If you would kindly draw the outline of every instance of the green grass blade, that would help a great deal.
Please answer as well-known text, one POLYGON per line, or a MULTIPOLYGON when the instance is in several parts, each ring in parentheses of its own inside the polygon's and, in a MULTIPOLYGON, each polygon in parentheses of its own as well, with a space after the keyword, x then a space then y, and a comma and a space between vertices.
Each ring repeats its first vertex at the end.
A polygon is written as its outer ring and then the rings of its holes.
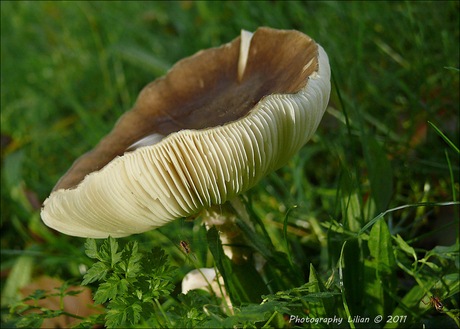
POLYGON ((389 205, 393 191, 393 173, 390 161, 389 161, 388 157, 382 148, 373 136, 369 135, 366 138, 367 143, 363 143, 363 149, 367 165, 370 173, 369 177, 371 188, 371 193, 376 204, 376 208, 377 213, 384 211, 389 205))
POLYGON ((448 138, 448 137, 443 134, 432 122, 428 121, 428 122, 435 130, 444 140, 456 153, 460 155, 460 151, 448 138))
POLYGON ((283 221, 283 232, 285 244, 285 247, 289 262, 291 265, 292 267, 292 258, 291 253, 289 247, 289 242, 287 234, 288 219, 290 211, 297 206, 293 206, 286 211, 285 217, 283 221))
POLYGON ((451 67, 443 67, 446 69, 456 72, 460 72, 460 69, 459 68, 451 67))
POLYGON ((363 233, 377 221, 389 213, 403 209, 408 208, 414 207, 429 206, 442 206, 459 205, 460 203, 460 202, 454 201, 452 202, 425 202, 409 204, 397 207, 387 210, 384 212, 380 214, 367 223, 358 233, 358 235, 362 234, 363 233))
MULTIPOLYGON (((452 190, 453 201, 457 201, 456 197, 455 182, 452 167, 449 156, 447 152, 447 150, 445 150, 446 158, 448 164, 451 182, 452 190)), ((455 218, 459 220, 458 207, 454 207, 455 218)))
MULTIPOLYGON (((345 292, 345 288, 343 275, 343 271, 344 263, 343 254, 344 248, 346 244, 346 240, 342 246, 340 257, 338 262, 339 264, 339 272, 340 288, 342 296, 343 305, 348 319, 352 318, 351 317, 351 314, 348 305, 345 292)), ((355 329, 355 326, 353 322, 350 322, 350 328, 355 329)))

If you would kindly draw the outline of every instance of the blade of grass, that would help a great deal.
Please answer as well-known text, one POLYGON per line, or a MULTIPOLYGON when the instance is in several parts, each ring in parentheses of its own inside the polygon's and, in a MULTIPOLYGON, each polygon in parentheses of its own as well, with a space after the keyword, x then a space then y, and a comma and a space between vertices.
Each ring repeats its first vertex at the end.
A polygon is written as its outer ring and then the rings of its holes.
POLYGON ((456 72, 460 72, 459 68, 451 67, 443 67, 446 69, 456 72))
POLYGON ((208 230, 207 235, 208 242, 209 248, 214 258, 215 264, 220 274, 224 280, 224 284, 232 302, 239 305, 244 298, 244 297, 240 295, 241 292, 239 284, 234 280, 234 274, 231 267, 230 259, 224 254, 221 241, 218 234, 217 230, 214 226, 208 230))
POLYGON ((296 207, 297 206, 293 206, 286 211, 285 217, 283 223, 283 232, 285 244, 285 247, 289 262, 291 265, 292 267, 292 257, 290 252, 288 238, 287 234, 288 218, 289 214, 292 209, 296 207))
MULTIPOLYGON (((328 299, 320 299, 319 303, 314 304, 310 306, 310 315, 317 318, 320 317, 330 317, 334 314, 335 309, 332 300, 328 299)), ((314 283, 309 292, 316 293, 321 293, 328 292, 321 279, 318 273, 312 264, 310 266, 309 283, 314 283)))
POLYGON ((391 164, 382 146, 379 145, 374 136, 369 134, 363 141, 363 151, 369 173, 369 177, 371 189, 371 194, 376 204, 377 210, 373 215, 386 209, 390 202, 393 191, 393 173, 391 164))
MULTIPOLYGON (((345 288, 343 280, 343 271, 342 271, 344 259, 343 261, 343 254, 344 248, 346 244, 346 240, 342 246, 341 253, 338 264, 339 270, 340 288, 342 296, 342 299, 345 311, 348 319, 352 318, 351 317, 351 314, 348 306, 345 294, 345 288)), ((353 321, 349 322, 351 329, 355 329, 355 327, 353 321)))
MULTIPOLYGON (((350 144, 351 145, 353 144, 352 135, 352 131, 351 124, 348 113, 339 88, 338 84, 337 79, 335 76, 334 71, 332 71, 331 79, 332 81, 338 97, 341 108, 345 117, 345 120, 350 144)), ((358 166, 356 161, 356 157, 352 157, 352 161, 353 167, 355 170, 356 177, 360 177, 359 172, 359 166, 358 166)), ((359 195, 362 195, 361 188, 361 184, 358 183, 360 182, 356 182, 358 187, 359 195)), ((362 205, 360 199, 359 201, 360 209, 362 209, 362 205)))
MULTIPOLYGON (((454 179, 452 167, 449 156, 448 155, 447 150, 445 150, 446 158, 448 165, 450 174, 452 190, 453 200, 454 202, 458 200, 456 198, 455 185, 455 179, 454 179)), ((459 219, 459 215, 458 212, 457 207, 454 207, 455 218, 459 219)))
MULTIPOLYGON (((413 239, 407 241, 407 243, 413 243, 420 240, 425 238, 438 232, 442 231, 450 226, 454 224, 457 224, 457 226, 459 222, 458 218, 457 220, 451 222, 440 227, 425 234, 419 236, 413 239)), ((459 204, 458 202, 455 204, 459 204)))
POLYGON ((429 206, 442 206, 459 205, 460 203, 460 202, 454 201, 452 202, 425 202, 409 204, 393 208, 385 211, 374 218, 370 221, 358 232, 358 236, 363 233, 370 227, 378 220, 386 215, 391 212, 397 211, 403 209, 412 207, 429 206))
POLYGON ((444 140, 456 153, 460 155, 460 151, 448 138, 448 137, 443 134, 432 122, 428 121, 428 122, 435 130, 444 140))

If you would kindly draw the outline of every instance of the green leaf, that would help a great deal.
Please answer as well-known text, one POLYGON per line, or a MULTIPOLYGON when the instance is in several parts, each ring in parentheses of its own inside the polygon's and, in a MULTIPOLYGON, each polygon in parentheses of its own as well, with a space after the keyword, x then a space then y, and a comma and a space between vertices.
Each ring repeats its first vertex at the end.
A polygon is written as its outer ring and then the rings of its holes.
POLYGON ((110 309, 108 312, 106 317, 107 321, 107 325, 108 327, 112 327, 124 324, 126 321, 127 316, 126 311, 130 304, 125 298, 119 298, 115 300, 113 300, 109 303, 109 307, 110 309))
POLYGON ((386 223, 383 219, 379 219, 375 224, 371 230, 368 243, 370 252, 375 259, 378 263, 378 269, 381 273, 381 275, 385 275, 391 273, 393 269, 396 264, 393 251, 391 235, 389 231, 388 227, 386 223))
POLYGON ((64 295, 65 294, 65 290, 66 290, 72 285, 73 281, 74 280, 67 280, 69 281, 65 281, 60 287, 56 287, 53 289, 57 289, 55 290, 59 291, 60 295, 64 295))
MULTIPOLYGON (((146 296, 149 296, 155 299, 169 295, 174 289, 174 285, 168 280, 161 279, 157 277, 154 278, 144 282, 148 283, 150 284, 144 284, 141 290, 146 296)), ((142 284, 143 281, 139 280, 142 284)))
POLYGON ((107 281, 99 285, 98 289, 94 295, 94 299, 95 305, 98 305, 103 303, 108 299, 112 299, 117 295, 118 291, 118 284, 120 281, 116 276, 112 275, 107 281))
POLYGON ((392 313, 392 317, 398 316, 402 316, 410 314, 414 317, 418 317, 413 311, 414 305, 418 305, 419 308, 423 307, 423 304, 419 301, 427 294, 424 290, 421 285, 417 284, 411 288, 409 292, 404 295, 399 302, 398 305, 392 313))
POLYGON ((457 273, 454 273, 448 274, 444 276, 444 280, 446 280, 453 281, 457 283, 457 286, 458 288, 458 284, 460 280, 459 281, 460 277, 460 275, 457 271, 457 273))
POLYGON ((216 303, 216 301, 205 295, 202 295, 191 289, 186 295, 180 293, 177 297, 180 302, 182 307, 178 307, 171 310, 171 320, 174 324, 175 327, 188 328, 195 328, 201 325, 207 316, 204 310, 207 306, 212 305, 216 303))
POLYGON ((367 311, 369 312, 371 317, 374 317, 384 312, 384 306, 382 302, 384 299, 384 291, 382 288, 382 283, 380 278, 378 275, 378 262, 375 260, 371 261, 366 259, 364 261, 365 276, 363 282, 365 303, 367 311))
POLYGON ((71 290, 73 291, 69 291, 65 293, 65 296, 75 296, 83 292, 85 290, 71 290))
POLYGON ((135 303, 130 305, 126 310, 127 315, 126 317, 129 322, 134 325, 135 324, 137 324, 141 318, 142 308, 142 306, 138 304, 140 303, 138 302, 135 303))
POLYGON ((121 256, 121 260, 119 266, 124 272, 126 277, 136 277, 138 273, 142 270, 142 267, 140 261, 143 255, 138 252, 138 242, 129 242, 122 251, 121 256))
POLYGON ((419 263, 423 264, 429 267, 435 271, 439 271, 440 270, 439 266, 432 262, 428 262, 426 259, 426 258, 419 260, 419 263))
POLYGON ((30 313, 20 318, 21 319, 16 323, 16 327, 21 328, 40 328, 42 325, 44 318, 41 314, 35 313, 30 313))
POLYGON ((120 301, 113 301, 111 302, 112 308, 107 313, 106 317, 107 323, 106 321, 106 326, 109 328, 113 328, 119 326, 121 326, 126 320, 126 313, 124 312, 124 308, 118 307, 113 307, 116 305, 122 302, 120 301))
POLYGON ((108 312, 106 317, 107 321, 106 325, 110 328, 111 327, 121 326, 127 321, 134 325, 138 323, 141 318, 142 307, 136 299, 132 297, 126 298, 118 298, 110 302, 108 307, 111 309, 108 312))
POLYGON ((459 254, 459 245, 457 242, 456 244, 449 246, 437 246, 430 251, 430 255, 435 255, 446 258, 452 259, 457 255, 459 254))
POLYGON ((100 249, 98 253, 98 258, 99 260, 110 264, 112 268, 118 263, 121 258, 121 253, 117 252, 118 248, 118 243, 115 239, 110 236, 104 241, 104 242, 100 249))
POLYGON ((177 267, 170 265, 168 257, 160 247, 156 247, 153 249, 143 257, 141 263, 142 263, 143 273, 145 273, 149 276, 165 280, 169 280, 174 277, 177 271, 177 267))
POLYGON ((412 255, 413 256, 415 261, 417 261, 417 256, 414 249, 405 241, 402 238, 398 233, 396 238, 394 238, 394 239, 402 250, 408 254, 412 255))
POLYGON ((22 300, 25 301, 30 300, 32 299, 36 301, 40 299, 47 298, 46 293, 48 293, 48 291, 40 289, 36 289, 34 292, 24 299, 22 300))
POLYGON ((98 252, 95 242, 88 240, 86 245, 89 256, 96 256, 100 261, 95 263, 88 271, 84 277, 83 285, 99 280, 103 280, 94 296, 96 306, 108 302, 107 306, 109 310, 106 317, 108 327, 120 326, 127 322, 137 324, 140 320, 142 314, 151 314, 153 310, 153 298, 158 299, 167 296, 175 289, 171 281, 178 269, 170 265, 169 260, 164 250, 159 247, 155 248, 144 256, 138 249, 138 243, 134 241, 127 243, 122 250, 118 252, 118 244, 116 240, 110 237, 104 241, 98 252))
POLYGON ((85 245, 85 254, 89 257, 93 259, 94 259, 98 258, 98 254, 97 245, 95 239, 87 238, 85 245))
POLYGON ((101 280, 105 278, 110 270, 110 269, 107 265, 102 262, 97 262, 90 268, 84 276, 84 281, 83 279, 82 285, 86 285, 95 281, 101 280))
POLYGON ((112 268, 118 263, 121 258, 121 253, 117 252, 118 248, 118 243, 115 238, 114 240, 110 235, 108 239, 110 248, 110 254, 111 266, 112 268))
POLYGON ((174 285, 171 283, 177 271, 177 267, 171 266, 168 258, 164 251, 161 248, 157 247, 148 253, 145 254, 141 261, 142 267, 142 276, 136 278, 137 280, 136 286, 142 295, 142 299, 153 298, 157 299, 169 295, 174 289, 174 285))

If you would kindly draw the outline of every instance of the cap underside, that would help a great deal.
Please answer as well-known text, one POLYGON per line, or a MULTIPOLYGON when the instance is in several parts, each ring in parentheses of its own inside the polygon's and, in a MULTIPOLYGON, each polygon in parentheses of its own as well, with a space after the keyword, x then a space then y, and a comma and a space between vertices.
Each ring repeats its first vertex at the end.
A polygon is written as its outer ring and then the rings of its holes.
MULTIPOLYGON (((118 237, 151 230, 175 219, 192 215, 203 209, 222 203, 249 189, 265 176, 285 164, 313 136, 327 105, 330 92, 330 71, 327 56, 323 49, 306 36, 298 32, 258 29, 252 37, 247 64, 241 84, 237 83, 237 58, 223 65, 223 78, 208 79, 201 65, 192 78, 189 66, 207 51, 200 52, 176 64, 167 76, 148 85, 141 94, 134 109, 120 120, 112 133, 101 142, 96 149, 76 162, 68 173, 69 179, 63 178, 43 205, 42 218, 47 225, 66 234, 85 237, 104 238, 108 236, 118 237), (178 106, 163 119, 153 119, 153 128, 137 137, 137 141, 154 132, 168 136, 153 145, 140 147, 130 152, 123 153, 136 140, 131 137, 123 150, 115 153, 106 165, 91 163, 92 157, 99 152, 107 155, 106 146, 114 143, 112 139, 120 135, 119 128, 125 128, 124 118, 132 119, 148 112, 153 103, 159 102, 158 97, 178 106), (174 81, 179 81, 179 70, 187 72, 184 84, 195 86, 195 92, 187 96, 170 85, 174 81), (72 176, 73 167, 80 176, 79 162, 91 164, 85 168, 104 167, 90 174, 85 173, 83 182, 72 176), (282 67, 269 68, 279 62, 285 67, 289 65, 283 61, 284 53, 295 53, 288 56, 290 64, 296 60, 296 72, 283 73, 282 67), (271 42, 270 54, 260 55, 266 46, 261 37, 276 34, 275 42, 271 42), (198 124, 187 125, 192 117, 196 120, 207 121, 206 126, 198 124), (288 52, 278 46, 288 39, 291 46, 288 52), (164 95, 166 87, 174 89, 169 95, 164 95), (192 99, 191 104, 186 101, 187 97, 192 99), (261 57, 266 62, 260 65, 261 57)), ((233 54, 232 47, 239 48, 233 43, 208 51, 217 52, 221 50, 233 54)), ((148 115, 142 121, 148 121, 148 115)))

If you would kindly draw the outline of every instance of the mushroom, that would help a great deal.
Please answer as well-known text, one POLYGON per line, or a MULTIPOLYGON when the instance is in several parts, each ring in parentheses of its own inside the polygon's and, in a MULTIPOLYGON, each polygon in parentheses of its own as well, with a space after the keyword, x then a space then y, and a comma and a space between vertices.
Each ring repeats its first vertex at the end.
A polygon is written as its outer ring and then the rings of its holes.
POLYGON ((59 181, 43 205, 40 215, 46 225, 68 235, 97 238, 120 237, 152 230, 178 218, 188 217, 232 199, 254 186, 265 176, 283 166, 312 137, 325 111, 330 96, 330 70, 326 51, 311 38, 297 31, 278 30, 262 27, 253 33, 242 31, 241 36, 220 47, 201 51, 180 61, 163 77, 152 82, 141 91, 134 107, 120 118, 111 132, 94 149, 80 157, 59 181))
POLYGON ((183 294, 187 294, 187 292, 191 290, 202 289, 214 294, 219 297, 222 297, 221 289, 224 294, 226 295, 224 284, 222 277, 217 275, 215 268, 200 268, 199 270, 195 269, 191 271, 185 275, 182 281, 181 289, 183 294), (221 288, 218 288, 220 284, 221 288), (217 281, 219 278, 219 282, 217 281))
POLYGON ((206 291, 211 294, 224 299, 227 306, 233 309, 232 303, 230 297, 226 291, 225 285, 222 276, 217 272, 215 268, 201 268, 199 269, 195 269, 186 274, 182 280, 181 289, 182 294, 187 294, 191 290, 202 290, 206 291))

